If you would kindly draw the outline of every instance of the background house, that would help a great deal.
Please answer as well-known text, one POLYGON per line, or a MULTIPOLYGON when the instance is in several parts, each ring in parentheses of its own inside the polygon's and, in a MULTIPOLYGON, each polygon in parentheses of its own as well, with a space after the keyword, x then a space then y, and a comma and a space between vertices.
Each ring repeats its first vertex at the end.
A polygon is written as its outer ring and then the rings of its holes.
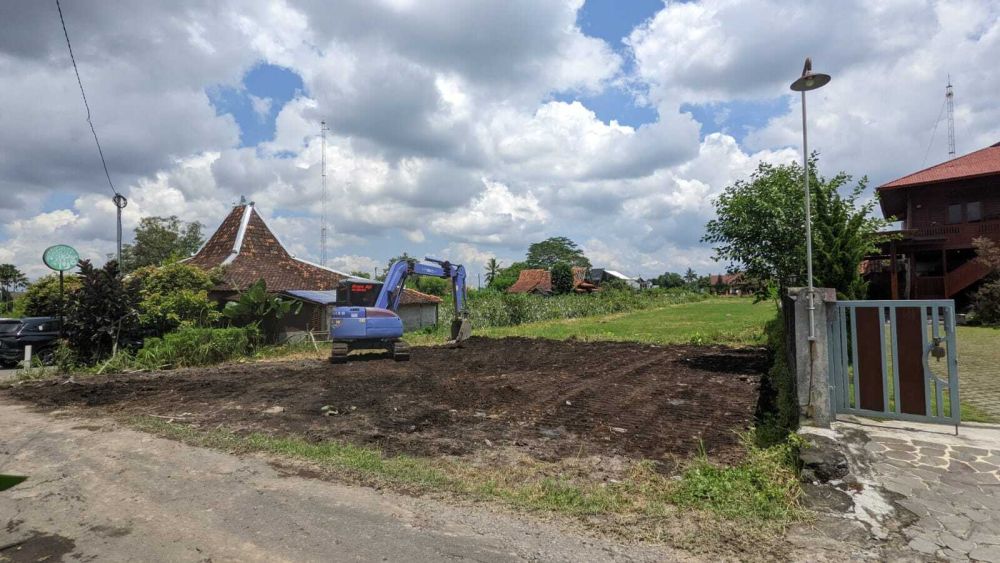
POLYGON ((864 274, 871 283, 869 295, 874 298, 912 299, 953 298, 963 302, 988 274, 988 269, 977 261, 972 242, 974 238, 985 237, 1000 242, 1000 143, 906 176, 878 187, 883 215, 901 220, 901 229, 892 232, 898 237, 881 245, 879 253, 869 257, 864 266, 864 274))
MULTIPOLYGON (((530 293, 547 295, 552 293, 551 271, 544 269, 525 269, 520 272, 518 280, 506 291, 510 293, 530 293)), ((588 293, 595 290, 596 286, 587 280, 587 269, 583 267, 573 267, 574 286, 573 291, 579 293, 588 293)))
MULTIPOLYGON (((336 289, 341 280, 351 278, 349 274, 297 258, 287 251, 251 203, 236 205, 200 250, 185 263, 207 270, 221 268, 222 282, 210 291, 209 296, 219 301, 234 300, 239 293, 260 279, 264 280, 269 292, 282 294, 302 301, 303 305, 298 315, 287 315, 281 321, 279 332, 287 337, 296 332, 312 330, 326 333, 328 329, 329 310, 336 298, 336 289)), ((399 313, 408 331, 437 323, 437 309, 442 299, 407 288, 402 296, 399 313)))

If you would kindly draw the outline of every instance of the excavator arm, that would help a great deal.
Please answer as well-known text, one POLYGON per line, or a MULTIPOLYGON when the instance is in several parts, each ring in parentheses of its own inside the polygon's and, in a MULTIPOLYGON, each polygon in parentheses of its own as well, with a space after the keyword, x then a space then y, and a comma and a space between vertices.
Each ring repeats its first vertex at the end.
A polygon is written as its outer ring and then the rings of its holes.
POLYGON ((396 262, 390 267, 381 290, 375 302, 375 307, 387 309, 397 313, 407 278, 413 275, 450 279, 455 313, 451 328, 452 344, 459 344, 471 336, 471 324, 468 319, 466 285, 466 272, 464 266, 452 264, 448 261, 426 257, 424 263, 413 260, 403 260, 396 262))

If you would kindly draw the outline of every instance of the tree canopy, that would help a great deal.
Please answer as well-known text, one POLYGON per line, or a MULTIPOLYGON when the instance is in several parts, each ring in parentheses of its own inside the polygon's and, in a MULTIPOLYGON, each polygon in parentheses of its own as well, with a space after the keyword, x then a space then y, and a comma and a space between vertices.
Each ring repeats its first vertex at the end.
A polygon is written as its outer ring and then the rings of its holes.
POLYGON ((551 284, 553 293, 558 294, 564 294, 572 292, 574 283, 572 268, 568 263, 560 262, 552 266, 551 271, 551 284))
MULTIPOLYGON (((739 180, 727 187, 716 201, 716 218, 708 222, 703 240, 714 245, 716 259, 729 263, 730 272, 742 271, 747 280, 759 287, 758 296, 763 298, 769 290, 784 291, 787 287, 806 285, 805 221, 802 165, 797 164, 779 165, 761 163, 749 179, 739 180)), ((867 288, 858 270, 859 264, 884 236, 878 232, 890 222, 871 216, 876 200, 861 203, 860 199, 867 186, 867 179, 863 178, 841 195, 839 191, 851 183, 852 177, 842 172, 828 179, 817 174, 817 158, 814 154, 809 161, 810 187, 813 203, 814 285, 835 288, 842 297, 858 299, 864 297, 867 288)))
POLYGON ((577 244, 568 238, 559 236, 549 238, 543 241, 534 243, 529 246, 525 262, 529 268, 543 268, 548 269, 561 262, 566 263, 571 266, 591 267, 591 263, 577 244))
POLYGON ((28 278, 13 264, 0 264, 0 311, 7 312, 12 308, 13 292, 28 286, 28 278))
POLYGON ((197 252, 204 240, 202 236, 202 225, 198 221, 185 223, 176 216, 168 217, 143 217, 134 231, 134 243, 122 245, 122 261, 123 271, 129 272, 142 267, 160 265, 185 258, 197 252))

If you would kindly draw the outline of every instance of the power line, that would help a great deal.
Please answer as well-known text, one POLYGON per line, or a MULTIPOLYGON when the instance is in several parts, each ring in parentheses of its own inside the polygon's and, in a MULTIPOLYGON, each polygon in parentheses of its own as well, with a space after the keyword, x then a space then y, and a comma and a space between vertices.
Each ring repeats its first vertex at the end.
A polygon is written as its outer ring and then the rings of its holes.
POLYGON ((938 126, 944 113, 945 108, 947 100, 943 101, 937 118, 936 118, 925 154, 924 158, 921 165, 922 169, 925 165, 929 155, 938 126))
POLYGON ((115 187, 112 181, 99 139, 92 121, 91 113, 73 51, 59 0, 56 0, 57 8, 69 53, 87 115, 87 122, 92 132, 109 186, 114 194, 113 201, 117 209, 117 259, 120 270, 121 266, 122 231, 122 209, 127 206, 128 201, 115 187))

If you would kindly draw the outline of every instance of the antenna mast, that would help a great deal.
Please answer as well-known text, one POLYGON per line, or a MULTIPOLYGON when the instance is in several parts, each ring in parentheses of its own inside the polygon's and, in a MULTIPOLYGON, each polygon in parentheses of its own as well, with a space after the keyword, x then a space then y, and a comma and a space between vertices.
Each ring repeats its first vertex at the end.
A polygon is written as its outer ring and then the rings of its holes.
POLYGON ((326 266, 328 258, 327 250, 328 228, 327 223, 328 219, 327 214, 327 200, 326 167, 326 134, 327 128, 324 121, 321 121, 321 173, 322 183, 321 206, 322 210, 321 215, 321 227, 320 240, 321 248, 320 265, 326 266))
POLYGON ((954 122, 954 93, 949 74, 946 90, 947 117, 948 121, 948 130, 949 156, 953 158, 956 154, 955 129, 954 122))

